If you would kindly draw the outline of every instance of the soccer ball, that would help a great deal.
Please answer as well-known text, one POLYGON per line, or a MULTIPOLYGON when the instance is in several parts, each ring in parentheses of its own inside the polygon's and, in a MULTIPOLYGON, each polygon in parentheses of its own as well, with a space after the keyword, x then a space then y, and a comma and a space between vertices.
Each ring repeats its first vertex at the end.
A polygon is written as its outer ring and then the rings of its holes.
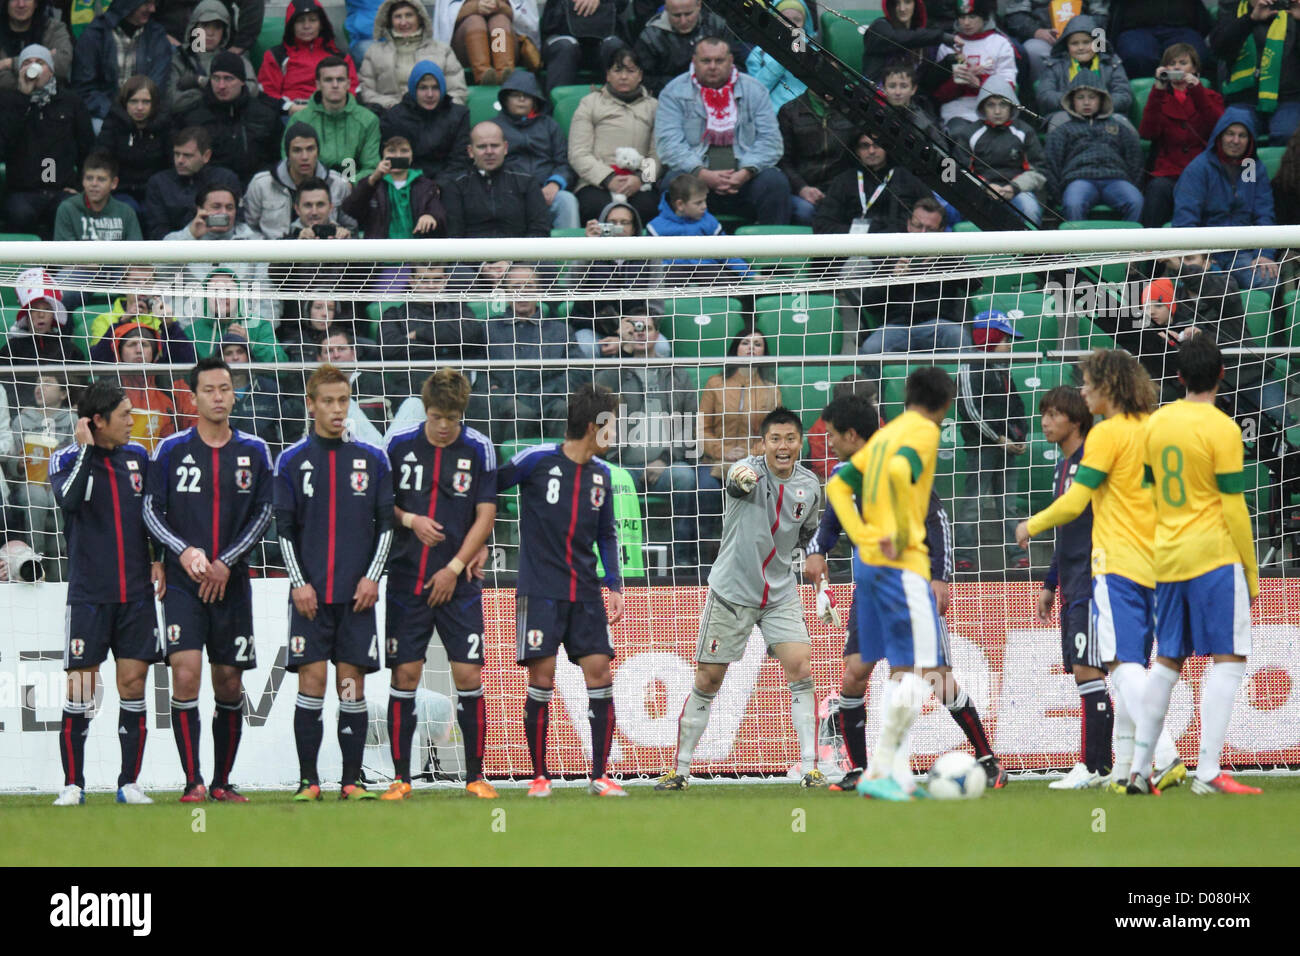
POLYGON ((986 773, 973 756, 965 752, 953 751, 940 756, 932 766, 927 779, 927 790, 933 798, 949 800, 978 798, 983 794, 987 780, 986 773))

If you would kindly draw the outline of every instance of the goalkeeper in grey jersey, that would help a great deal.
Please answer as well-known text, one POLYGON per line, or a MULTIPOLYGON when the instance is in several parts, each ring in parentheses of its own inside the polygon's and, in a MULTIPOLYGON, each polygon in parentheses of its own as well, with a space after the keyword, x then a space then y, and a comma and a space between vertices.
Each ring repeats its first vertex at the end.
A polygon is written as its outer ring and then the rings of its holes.
POLYGON ((668 771, 656 784, 656 790, 681 790, 687 788, 692 755, 707 726, 711 706, 730 664, 743 656, 752 630, 757 624, 771 654, 781 662, 790 685, 792 718, 800 746, 804 787, 827 786, 827 779, 816 767, 816 700, 811 668, 811 643, 791 561, 793 552, 806 546, 817 529, 821 491, 819 478, 798 463, 803 438, 800 418, 787 409, 778 408, 769 413, 760 425, 763 453, 736 461, 727 474, 722 540, 719 556, 708 578, 709 590, 701 616, 695 683, 680 716, 675 769, 668 771))

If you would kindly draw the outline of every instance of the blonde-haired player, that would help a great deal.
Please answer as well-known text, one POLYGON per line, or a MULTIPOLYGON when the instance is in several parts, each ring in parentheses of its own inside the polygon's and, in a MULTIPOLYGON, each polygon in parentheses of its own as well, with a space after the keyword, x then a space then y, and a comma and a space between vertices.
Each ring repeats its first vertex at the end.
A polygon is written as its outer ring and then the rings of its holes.
MULTIPOLYGON (((1146 422, 1157 401, 1155 387, 1139 361, 1123 350, 1096 350, 1082 360, 1083 396, 1091 412, 1105 419, 1091 429, 1072 486, 1048 507, 1018 525, 1016 533, 1022 547, 1026 547, 1031 536, 1076 519, 1091 502, 1093 509, 1092 552, 1093 592, 1087 658, 1109 669, 1115 698, 1114 719, 1115 759, 1109 788, 1124 792, 1134 757, 1135 719, 1140 714, 1154 636, 1154 580, 1152 543, 1155 535, 1155 510, 1143 473, 1146 422)), ((1156 753, 1161 766, 1156 778, 1168 787, 1184 779, 1187 773, 1171 740, 1164 734, 1156 753)))
POLYGON ((905 412, 880 429, 839 469, 826 485, 827 498, 854 546, 854 578, 861 612, 857 616, 860 647, 882 645, 891 669, 878 742, 869 766, 855 788, 862 796, 897 801, 911 800, 915 786, 909 766, 909 733, 929 692, 922 674, 949 682, 945 634, 929 582, 930 564, 924 531, 939 444, 939 426, 955 395, 955 383, 942 368, 924 368, 910 374, 905 385, 905 412), (854 497, 862 503, 860 515, 854 497))
POLYGON ((1260 789, 1240 784, 1220 768, 1220 757, 1236 692, 1242 680, 1251 644, 1251 607, 1259 593, 1258 572, 1250 521, 1243 494, 1243 448, 1240 428, 1213 403, 1224 371, 1220 350, 1209 337, 1197 334, 1179 346, 1178 375, 1187 390, 1186 398, 1165 406, 1150 417, 1146 437, 1146 469, 1153 486, 1157 521, 1154 547, 1157 657, 1148 677, 1143 709, 1137 716, 1136 751, 1128 793, 1158 793, 1144 771, 1149 767, 1151 746, 1161 730, 1184 659, 1192 654, 1212 656, 1215 663, 1201 684, 1201 738, 1198 766, 1191 787, 1193 793, 1259 794, 1260 789))

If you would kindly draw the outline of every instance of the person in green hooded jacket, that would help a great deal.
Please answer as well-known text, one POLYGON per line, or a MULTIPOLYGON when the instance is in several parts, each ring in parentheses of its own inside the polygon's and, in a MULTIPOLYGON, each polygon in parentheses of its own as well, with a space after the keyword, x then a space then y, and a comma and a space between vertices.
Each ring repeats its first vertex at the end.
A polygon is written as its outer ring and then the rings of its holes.
POLYGON ((198 358, 205 358, 215 353, 219 358, 221 338, 230 332, 248 339, 253 362, 288 361, 288 356, 276 339, 273 321, 249 314, 249 300, 243 293, 239 279, 232 270, 220 266, 209 273, 205 282, 202 300, 202 314, 194 319, 186 330, 194 342, 198 358))

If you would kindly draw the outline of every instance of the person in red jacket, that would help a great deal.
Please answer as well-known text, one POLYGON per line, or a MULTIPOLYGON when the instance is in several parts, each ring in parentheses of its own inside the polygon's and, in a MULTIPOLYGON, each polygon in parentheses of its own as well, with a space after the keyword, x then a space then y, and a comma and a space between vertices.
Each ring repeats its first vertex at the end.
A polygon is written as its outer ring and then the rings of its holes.
POLYGON ((285 26, 281 44, 266 51, 259 67, 257 79, 263 93, 280 102, 284 115, 295 114, 305 107, 317 89, 315 70, 318 63, 328 56, 342 56, 347 64, 349 75, 349 92, 355 94, 358 86, 358 75, 352 58, 341 53, 334 39, 335 34, 330 20, 318 0, 292 0, 285 13, 285 26))
MULTIPOLYGON (((830 445, 826 420, 820 417, 808 430, 806 436, 810 452, 802 463, 824 481, 830 477, 842 462, 830 445)), ((862 379, 849 378, 835 385, 832 390, 832 398, 838 398, 843 395, 856 396, 868 399, 874 406, 878 405, 878 390, 875 382, 862 379)))
POLYGON ((1139 137, 1151 140, 1152 166, 1145 192, 1141 224, 1145 227, 1160 227, 1172 219, 1174 187, 1183 170, 1207 145, 1211 132, 1225 108, 1221 94, 1200 85, 1200 59, 1194 47, 1186 43, 1177 43, 1166 49, 1156 73, 1156 82, 1145 105, 1139 128, 1139 137))

